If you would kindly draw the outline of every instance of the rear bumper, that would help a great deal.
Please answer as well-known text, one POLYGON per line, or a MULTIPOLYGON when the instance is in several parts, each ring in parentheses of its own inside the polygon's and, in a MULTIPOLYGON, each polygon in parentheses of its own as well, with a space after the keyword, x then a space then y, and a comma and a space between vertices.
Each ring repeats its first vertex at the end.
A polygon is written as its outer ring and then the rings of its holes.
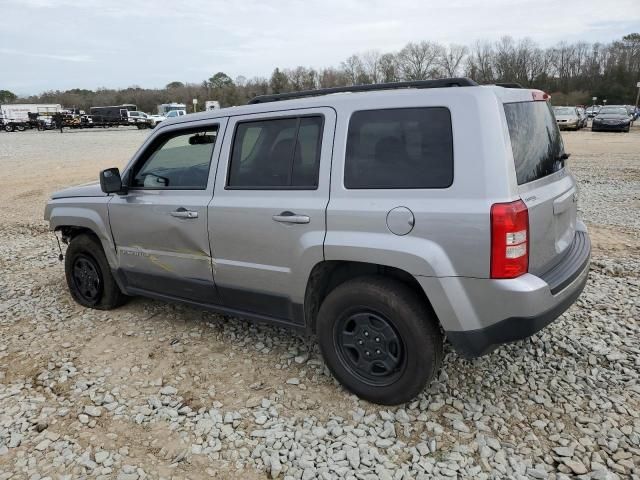
POLYGON ((419 279, 429 296, 435 311, 442 323, 450 342, 458 353, 467 358, 478 357, 489 353, 501 344, 517 341, 529 337, 551 323, 574 303, 583 290, 588 278, 591 245, 584 225, 579 221, 573 243, 560 263, 541 276, 526 274, 511 280, 502 280, 459 278, 438 279, 443 289, 435 295, 429 295, 432 284, 431 280, 419 279))

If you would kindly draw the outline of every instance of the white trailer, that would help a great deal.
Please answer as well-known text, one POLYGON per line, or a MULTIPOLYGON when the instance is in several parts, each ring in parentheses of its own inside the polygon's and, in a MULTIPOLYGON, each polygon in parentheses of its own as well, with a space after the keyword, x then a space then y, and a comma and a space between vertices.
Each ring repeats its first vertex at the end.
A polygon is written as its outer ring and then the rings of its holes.
POLYGON ((186 105, 182 103, 178 103, 172 102, 173 103, 169 103, 158 105, 158 114, 162 116, 166 116, 168 112, 176 110, 186 110, 186 105))
POLYGON ((25 122, 29 121, 29 113, 39 114, 39 116, 51 116, 62 111, 62 106, 59 104, 6 104, 0 106, 0 112, 5 121, 25 122))

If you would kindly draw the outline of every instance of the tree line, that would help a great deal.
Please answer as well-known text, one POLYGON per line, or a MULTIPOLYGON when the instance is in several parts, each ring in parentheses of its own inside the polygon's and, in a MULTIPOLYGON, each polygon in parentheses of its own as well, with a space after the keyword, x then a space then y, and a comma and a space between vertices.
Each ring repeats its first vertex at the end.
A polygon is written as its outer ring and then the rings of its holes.
POLYGON ((294 68, 275 68, 269 78, 240 76, 233 79, 222 71, 199 83, 185 83, 176 80, 157 90, 135 86, 124 89, 106 89, 90 90, 77 88, 64 91, 49 91, 21 99, 6 90, 0 90, 0 102, 55 103, 88 111, 91 106, 113 105, 133 103, 141 110, 154 113, 158 104, 175 101, 187 104, 191 112, 193 98, 198 99, 199 109, 203 109, 205 100, 218 100, 222 106, 240 105, 257 95, 353 85, 467 76, 482 84, 516 82, 525 87, 538 88, 550 93, 554 104, 590 104, 592 96, 598 97, 598 103, 607 98, 609 104, 631 104, 635 102, 636 84, 640 79, 640 33, 633 33, 611 43, 561 42, 552 47, 542 48, 529 38, 517 39, 506 36, 497 41, 478 41, 472 45, 445 45, 430 41, 412 42, 395 52, 382 52, 373 50, 349 56, 338 66, 317 69, 301 66, 294 68))

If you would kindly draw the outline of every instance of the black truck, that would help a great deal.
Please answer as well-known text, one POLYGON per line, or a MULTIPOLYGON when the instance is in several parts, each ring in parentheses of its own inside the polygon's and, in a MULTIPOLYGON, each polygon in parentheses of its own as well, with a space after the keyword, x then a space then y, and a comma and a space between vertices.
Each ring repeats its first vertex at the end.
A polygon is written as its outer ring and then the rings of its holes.
POLYGON ((139 128, 148 128, 150 125, 146 119, 138 117, 130 117, 128 112, 137 111, 136 105, 130 104, 122 104, 124 105, 113 106, 91 107, 90 112, 92 126, 101 126, 105 127, 125 125, 125 126, 134 125, 139 128))

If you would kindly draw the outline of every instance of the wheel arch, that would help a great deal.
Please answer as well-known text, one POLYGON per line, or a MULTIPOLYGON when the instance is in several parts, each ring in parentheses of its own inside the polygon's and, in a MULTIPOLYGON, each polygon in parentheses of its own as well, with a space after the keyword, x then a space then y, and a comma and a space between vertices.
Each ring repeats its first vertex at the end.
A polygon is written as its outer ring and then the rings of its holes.
POLYGON ((63 205, 48 204, 45 215, 45 219, 49 221, 51 231, 61 231, 64 241, 65 237, 69 242, 74 237, 83 233, 93 234, 100 242, 110 267, 116 270, 118 265, 115 247, 112 239, 111 232, 108 222, 107 203, 94 205, 90 208, 61 204, 63 205))
POLYGON ((436 316, 429 298, 415 277, 411 273, 396 267, 373 263, 337 260, 327 260, 318 263, 314 266, 309 276, 305 292, 304 305, 304 315, 307 322, 307 329, 315 333, 318 312, 322 303, 329 293, 346 281, 360 277, 374 275, 389 277, 399 281, 404 284, 417 294, 434 314, 436 316))

